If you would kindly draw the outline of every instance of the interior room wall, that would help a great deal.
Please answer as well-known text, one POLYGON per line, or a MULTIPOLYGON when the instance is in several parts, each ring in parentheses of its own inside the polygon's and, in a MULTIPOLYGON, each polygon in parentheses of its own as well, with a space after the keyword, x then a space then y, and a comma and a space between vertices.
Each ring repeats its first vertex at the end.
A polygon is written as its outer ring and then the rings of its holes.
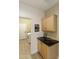
POLYGON ((20 8, 19 12, 19 16, 22 17, 26 17, 31 19, 32 21, 32 29, 31 33, 32 31, 31 40, 31 54, 33 54, 37 52, 38 51, 37 46, 38 40, 37 42, 37 37, 43 36, 43 33, 41 29, 41 20, 44 16, 44 12, 40 10, 33 7, 31 7, 22 3, 20 3, 20 7, 18 8, 20 8), (40 31, 39 32, 35 32, 34 29, 34 24, 39 24, 40 26, 40 31))
POLYGON ((27 18, 20 17, 19 23, 24 24, 28 25, 27 26, 26 32, 31 32, 31 30, 32 20, 27 18))
POLYGON ((27 18, 20 17, 19 20, 20 27, 18 28, 20 29, 19 34, 19 39, 27 39, 27 33, 31 32, 31 26, 32 24, 31 19, 27 19, 27 18), (26 26, 25 27, 25 28, 22 27, 26 26), (23 24, 23 25, 22 26, 22 24, 23 24))
POLYGON ((59 24, 59 2, 57 2, 54 6, 46 11, 45 15, 46 17, 49 16, 53 15, 57 15, 57 31, 52 33, 53 32, 47 32, 48 36, 49 37, 53 39, 59 40, 58 36, 59 37, 58 33, 59 34, 58 30, 59 32, 58 26, 59 26, 58 22, 59 24))

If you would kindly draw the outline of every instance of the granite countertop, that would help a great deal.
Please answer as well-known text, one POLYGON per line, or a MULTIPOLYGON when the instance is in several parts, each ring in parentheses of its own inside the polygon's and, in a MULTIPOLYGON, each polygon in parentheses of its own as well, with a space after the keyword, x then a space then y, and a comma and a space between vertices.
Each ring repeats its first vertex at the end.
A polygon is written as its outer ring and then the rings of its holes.
POLYGON ((57 43, 59 43, 59 41, 46 37, 38 37, 38 39, 44 43, 49 46, 51 46, 57 43))

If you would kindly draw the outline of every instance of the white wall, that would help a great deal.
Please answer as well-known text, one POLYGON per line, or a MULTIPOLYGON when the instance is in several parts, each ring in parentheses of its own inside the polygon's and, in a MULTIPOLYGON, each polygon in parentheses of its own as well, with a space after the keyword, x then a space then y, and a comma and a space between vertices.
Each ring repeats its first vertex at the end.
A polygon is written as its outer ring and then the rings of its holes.
POLYGON ((37 37, 39 37, 43 35, 43 32, 41 30, 41 20, 43 16, 44 18, 44 12, 35 8, 25 5, 21 3, 20 4, 20 8, 19 13, 21 14, 18 14, 22 17, 27 17, 32 19, 32 30, 31 43, 31 52, 32 54, 37 52, 37 37), (34 24, 40 24, 40 31, 38 32, 34 32, 34 24))
POLYGON ((19 27, 19 39, 26 39, 26 33, 25 32, 27 28, 27 24, 21 24, 20 22, 19 27))
POLYGON ((59 3, 58 1, 55 5, 46 11, 46 16, 48 16, 53 15, 51 14, 59 15, 59 3))

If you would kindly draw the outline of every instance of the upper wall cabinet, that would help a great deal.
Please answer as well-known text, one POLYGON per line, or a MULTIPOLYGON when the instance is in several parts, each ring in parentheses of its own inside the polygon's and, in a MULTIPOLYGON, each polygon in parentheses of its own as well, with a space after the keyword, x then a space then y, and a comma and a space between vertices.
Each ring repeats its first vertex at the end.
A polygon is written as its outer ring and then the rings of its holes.
POLYGON ((52 16, 47 17, 42 20, 42 30, 46 32, 55 32, 56 30, 57 20, 57 16, 56 15, 52 15, 52 16))

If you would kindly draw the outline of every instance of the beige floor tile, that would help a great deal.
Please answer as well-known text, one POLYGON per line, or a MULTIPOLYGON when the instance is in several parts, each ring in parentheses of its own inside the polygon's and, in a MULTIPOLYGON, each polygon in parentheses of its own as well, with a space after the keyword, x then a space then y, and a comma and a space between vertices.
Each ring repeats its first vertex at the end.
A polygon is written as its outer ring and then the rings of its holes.
POLYGON ((37 53, 33 55, 31 55, 30 50, 31 50, 30 45, 27 41, 27 39, 21 39, 23 40, 19 40, 19 59, 42 59, 42 57, 37 53))

